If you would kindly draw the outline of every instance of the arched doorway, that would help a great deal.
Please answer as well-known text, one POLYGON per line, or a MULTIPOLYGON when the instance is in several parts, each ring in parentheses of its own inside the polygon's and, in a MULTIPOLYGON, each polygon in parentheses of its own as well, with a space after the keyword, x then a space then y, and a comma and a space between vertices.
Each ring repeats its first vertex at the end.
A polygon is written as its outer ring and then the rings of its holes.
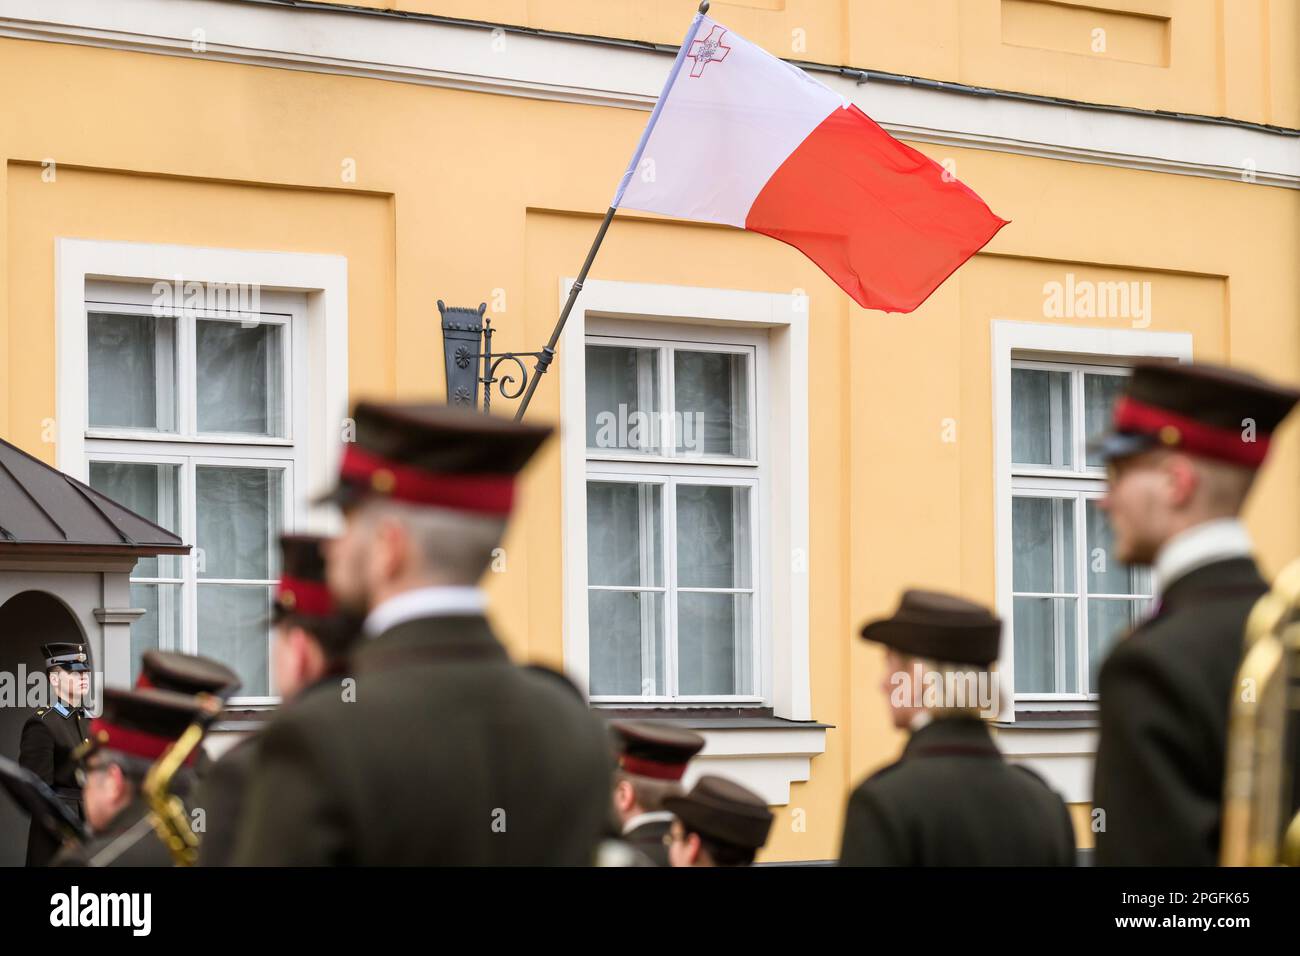
MULTIPOLYGON (((59 599, 41 591, 24 591, 0 605, 0 681, 5 681, 0 690, 0 752, 12 759, 18 759, 21 728, 35 710, 26 706, 30 675, 37 674, 43 681, 44 661, 40 646, 45 643, 64 642, 88 643, 75 617, 59 599)), ((0 866, 20 866, 24 865, 29 819, 7 796, 0 796, 0 866)))

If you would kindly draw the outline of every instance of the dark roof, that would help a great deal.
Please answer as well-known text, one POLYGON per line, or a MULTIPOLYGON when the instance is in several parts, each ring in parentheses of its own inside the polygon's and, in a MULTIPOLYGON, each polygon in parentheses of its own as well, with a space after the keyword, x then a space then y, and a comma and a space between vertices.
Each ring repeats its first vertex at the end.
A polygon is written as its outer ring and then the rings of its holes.
POLYGON ((47 465, 0 438, 0 556, 24 553, 61 553, 145 555, 187 553, 190 549, 178 536, 131 511, 79 481, 47 465))

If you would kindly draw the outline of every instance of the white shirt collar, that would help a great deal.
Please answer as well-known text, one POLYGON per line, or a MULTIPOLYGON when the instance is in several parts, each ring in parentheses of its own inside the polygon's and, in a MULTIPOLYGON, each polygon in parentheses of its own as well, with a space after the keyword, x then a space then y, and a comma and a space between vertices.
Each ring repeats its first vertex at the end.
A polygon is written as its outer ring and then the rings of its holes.
POLYGON ((481 588, 470 586, 432 586, 407 591, 391 597, 371 610, 364 623, 364 632, 369 637, 375 637, 406 621, 438 616, 483 615, 486 611, 487 605, 486 596, 481 588))
POLYGON ((914 715, 909 724, 909 732, 916 733, 934 721, 930 711, 924 710, 914 715))
POLYGON ((658 822, 671 822, 674 815, 668 811, 656 811, 643 813, 632 817, 624 824, 622 831, 624 835, 641 826, 658 822))
POLYGON ((1158 588, 1163 591, 1173 582, 1200 567, 1218 561, 1251 555, 1253 548, 1249 535, 1239 520, 1234 517, 1213 520, 1188 528, 1169 539, 1158 552, 1154 568, 1158 588))

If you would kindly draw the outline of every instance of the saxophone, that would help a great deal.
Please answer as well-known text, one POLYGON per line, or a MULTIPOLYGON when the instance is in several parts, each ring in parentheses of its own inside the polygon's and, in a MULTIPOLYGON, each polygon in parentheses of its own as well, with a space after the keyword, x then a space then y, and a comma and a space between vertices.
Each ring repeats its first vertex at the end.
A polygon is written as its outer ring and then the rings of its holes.
POLYGON ((1271 589, 1254 604, 1245 626, 1245 654, 1238 672, 1229 718, 1220 863, 1226 866, 1300 866, 1300 815, 1297 811, 1296 777, 1300 769, 1300 559, 1283 568, 1271 589))
POLYGON ((150 768, 145 777, 142 788, 155 832, 167 848, 177 866, 192 866, 196 864, 199 839, 190 826, 188 813, 181 798, 171 792, 172 781, 202 742, 211 723, 221 713, 222 705, 220 699, 208 694, 199 694, 201 713, 150 768))

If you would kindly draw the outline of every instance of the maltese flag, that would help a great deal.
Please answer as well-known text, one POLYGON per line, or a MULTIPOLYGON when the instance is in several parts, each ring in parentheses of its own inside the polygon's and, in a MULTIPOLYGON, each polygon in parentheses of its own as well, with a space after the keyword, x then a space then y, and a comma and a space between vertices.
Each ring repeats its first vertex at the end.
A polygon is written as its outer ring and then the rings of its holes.
POLYGON ((614 199, 612 206, 730 225, 777 238, 800 250, 862 307, 892 312, 911 312, 1006 224, 977 195, 923 154, 893 138, 855 106, 801 70, 769 54, 708 17, 696 15, 614 199))

